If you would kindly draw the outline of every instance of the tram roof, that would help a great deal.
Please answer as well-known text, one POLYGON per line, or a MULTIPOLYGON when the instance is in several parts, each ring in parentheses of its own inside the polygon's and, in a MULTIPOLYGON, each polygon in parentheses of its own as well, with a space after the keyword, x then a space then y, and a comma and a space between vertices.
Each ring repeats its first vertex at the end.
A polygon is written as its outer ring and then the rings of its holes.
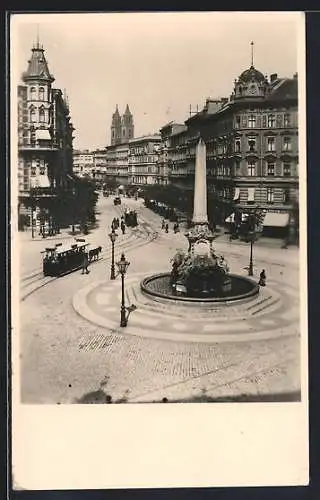
POLYGON ((46 247, 46 249, 42 252, 41 253, 51 252, 55 252, 58 254, 64 253, 72 250, 78 248, 82 248, 88 246, 88 242, 71 242, 73 243, 68 242, 66 243, 61 243, 54 246, 46 247))

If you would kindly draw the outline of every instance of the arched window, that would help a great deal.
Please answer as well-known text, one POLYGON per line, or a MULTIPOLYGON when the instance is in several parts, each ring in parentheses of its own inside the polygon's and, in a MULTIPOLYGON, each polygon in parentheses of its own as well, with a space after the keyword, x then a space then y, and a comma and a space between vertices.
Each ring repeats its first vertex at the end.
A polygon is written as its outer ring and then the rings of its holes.
POLYGON ((30 96, 31 100, 35 100, 36 98, 36 89, 35 87, 31 87, 30 92, 30 96))
POLYGON ((34 106, 31 106, 30 109, 30 121, 32 122, 36 122, 36 111, 34 106))
POLYGON ((45 121, 45 110, 43 106, 41 106, 39 110, 39 121, 42 123, 46 122, 45 121))
POLYGON ((43 87, 39 87, 39 100, 42 101, 44 100, 44 89, 43 87))

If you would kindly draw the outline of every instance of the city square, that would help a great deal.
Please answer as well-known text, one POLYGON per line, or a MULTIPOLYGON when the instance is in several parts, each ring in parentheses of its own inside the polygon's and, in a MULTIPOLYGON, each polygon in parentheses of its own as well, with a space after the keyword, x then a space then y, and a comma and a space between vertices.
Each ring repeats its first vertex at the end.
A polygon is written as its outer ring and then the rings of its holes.
MULTIPOLYGON (((18 90, 18 114, 17 231, 14 238, 20 268, 13 281, 19 290, 19 351, 21 379, 20 402, 29 404, 178 403, 233 402, 297 402, 301 400, 301 334, 300 299, 298 93, 298 75, 295 64, 288 65, 292 75, 266 74, 254 41, 247 42, 248 64, 234 74, 235 80, 223 91, 230 97, 207 97, 203 107, 191 105, 183 118, 177 122, 164 99, 160 118, 151 105, 137 109, 135 97, 115 91, 107 106, 114 111, 103 119, 108 130, 107 145, 83 147, 85 133, 92 134, 88 123, 76 124, 71 87, 68 91, 55 88, 55 76, 45 55, 50 49, 55 52, 54 30, 49 34, 37 26, 29 60, 21 61, 18 90)), ((26 41, 33 35, 25 30, 26 41)))

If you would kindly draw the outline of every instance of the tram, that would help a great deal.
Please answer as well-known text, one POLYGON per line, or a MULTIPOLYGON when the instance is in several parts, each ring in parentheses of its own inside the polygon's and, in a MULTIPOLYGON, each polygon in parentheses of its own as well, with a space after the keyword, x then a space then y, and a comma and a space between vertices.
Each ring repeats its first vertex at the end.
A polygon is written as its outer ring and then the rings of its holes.
POLYGON ((87 250, 88 244, 84 239, 71 244, 66 244, 58 243, 53 247, 48 247, 42 252, 43 256, 43 272, 44 276, 61 276, 65 274, 81 268, 82 264, 83 264, 84 254, 87 250))

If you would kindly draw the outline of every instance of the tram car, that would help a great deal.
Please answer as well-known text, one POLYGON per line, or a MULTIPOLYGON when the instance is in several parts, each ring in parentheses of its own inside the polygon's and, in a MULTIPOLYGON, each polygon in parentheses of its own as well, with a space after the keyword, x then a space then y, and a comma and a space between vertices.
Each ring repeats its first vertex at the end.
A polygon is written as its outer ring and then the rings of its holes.
POLYGON ((42 252, 43 256, 43 272, 44 276, 61 276, 65 274, 81 268, 83 263, 85 251, 87 252, 88 243, 83 240, 70 244, 57 243, 54 247, 46 248, 44 252, 42 252))
POLYGON ((136 211, 132 211, 132 210, 130 211, 126 211, 125 214, 125 224, 129 227, 136 227, 138 224, 137 219, 137 215, 136 211))

